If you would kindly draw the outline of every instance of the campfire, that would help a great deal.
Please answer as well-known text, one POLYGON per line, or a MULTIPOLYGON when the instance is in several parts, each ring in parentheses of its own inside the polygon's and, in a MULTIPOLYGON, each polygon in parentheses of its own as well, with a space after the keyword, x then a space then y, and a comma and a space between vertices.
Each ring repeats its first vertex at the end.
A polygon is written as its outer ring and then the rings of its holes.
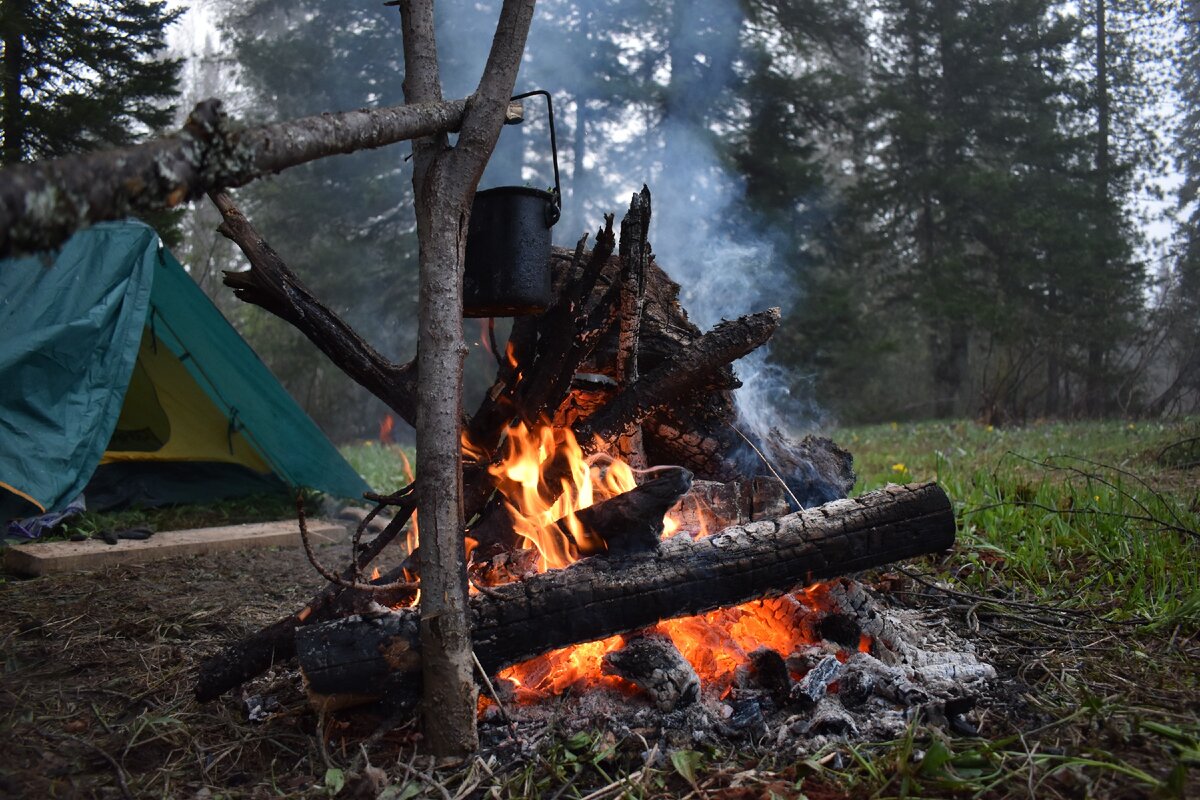
MULTIPOLYGON (((609 217, 592 245, 552 254, 553 300, 543 313, 516 319, 506 347, 490 346, 498 367, 495 383, 463 429, 464 498, 469 524, 463 539, 474 653, 488 689, 480 700, 481 715, 534 713, 551 698, 609 697, 621 707, 707 717, 710 729, 759 731, 773 713, 781 726, 815 735, 903 725, 906 709, 938 707, 943 717, 959 719, 975 684, 993 674, 945 632, 934 635, 914 619, 882 608, 861 584, 840 576, 949 548, 954 541, 954 515, 946 495, 934 484, 894 486, 846 500, 854 481, 850 455, 827 439, 742 432, 731 393, 740 385, 729 364, 767 341, 780 320, 777 308, 722 323, 706 334, 693 326, 678 301, 679 287, 656 265, 646 239, 650 197, 643 189, 624 220, 619 251, 609 217)), ((354 538, 354 564, 339 573, 317 564, 331 584, 304 608, 207 662, 196 693, 205 700, 247 680, 278 659, 296 655, 311 697, 321 704, 381 702, 395 708, 415 702, 420 684, 419 591, 421 560, 412 487, 375 499, 391 519, 374 541, 359 543, 369 517, 354 538), (367 571, 372 561, 406 530, 409 556, 390 572, 367 571)))

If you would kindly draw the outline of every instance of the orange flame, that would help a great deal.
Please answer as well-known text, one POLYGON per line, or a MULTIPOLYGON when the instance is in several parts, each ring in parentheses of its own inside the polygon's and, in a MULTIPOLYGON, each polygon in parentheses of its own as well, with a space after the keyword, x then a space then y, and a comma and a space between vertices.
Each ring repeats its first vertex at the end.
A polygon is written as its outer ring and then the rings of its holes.
MULTIPOLYGON (((506 501, 516 532, 540 555, 539 571, 564 567, 584 556, 604 550, 603 540, 584 527, 576 512, 635 487, 636 475, 626 463, 603 454, 587 458, 569 428, 555 428, 544 422, 531 428, 521 423, 509 428, 504 459, 489 469, 506 501)), ((815 586, 790 595, 748 603, 687 618, 664 621, 656 629, 670 636, 684 657, 693 665, 705 686, 728 691, 738 667, 748 662, 747 653, 764 646, 786 656, 819 639, 809 625, 799 624, 805 613, 827 606, 822 588, 815 586)), ((616 636, 548 653, 498 673, 516 686, 518 699, 540 699, 560 692, 580 682, 629 689, 625 681, 601 673, 603 655, 624 645, 624 638, 616 636)), ((664 522, 664 538, 677 534, 680 524, 669 516, 664 522)), ((711 533, 701 507, 699 530, 690 534, 697 537, 711 533)), ((865 636, 859 647, 870 647, 870 640, 865 636)))
POLYGON ((530 428, 523 422, 508 429, 505 460, 488 468, 505 499, 516 531, 525 541, 527 546, 539 551, 539 571, 567 566, 583 556, 603 551, 605 544, 578 519, 575 512, 635 487, 636 483, 632 470, 624 462, 600 458, 586 459, 570 428, 556 428, 544 423, 530 428))

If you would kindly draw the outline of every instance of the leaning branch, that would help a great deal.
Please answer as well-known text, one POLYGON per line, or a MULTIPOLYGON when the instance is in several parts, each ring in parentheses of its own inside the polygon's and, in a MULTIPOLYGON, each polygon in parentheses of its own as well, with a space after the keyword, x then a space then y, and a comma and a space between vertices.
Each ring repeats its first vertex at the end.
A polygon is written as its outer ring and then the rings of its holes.
POLYGON ((721 367, 759 347, 769 339, 779 325, 780 309, 774 308, 730 321, 724 321, 623 390, 600 411, 576 426, 576 437, 581 442, 593 442, 596 437, 608 444, 629 433, 639 424, 656 411, 672 403, 679 403, 687 392, 706 386, 721 367))
MULTIPOLYGON (((324 114, 234 131, 219 101, 210 99, 197 104, 179 133, 135 146, 13 166, 0 171, 0 258, 55 247, 80 228, 92 223, 173 207, 212 190, 241 186, 258 178, 325 157, 379 147, 427 135, 460 130, 468 103, 466 99, 324 114)), ((510 105, 506 121, 520 119, 520 105, 510 105)))
POLYGON ((251 265, 250 271, 225 272, 224 281, 241 300, 261 307, 292 325, 320 349, 346 374, 381 400, 410 425, 416 425, 416 363, 396 364, 377 352, 347 324, 314 296, 246 218, 226 192, 214 192, 209 195, 224 219, 218 231, 239 246, 251 265))

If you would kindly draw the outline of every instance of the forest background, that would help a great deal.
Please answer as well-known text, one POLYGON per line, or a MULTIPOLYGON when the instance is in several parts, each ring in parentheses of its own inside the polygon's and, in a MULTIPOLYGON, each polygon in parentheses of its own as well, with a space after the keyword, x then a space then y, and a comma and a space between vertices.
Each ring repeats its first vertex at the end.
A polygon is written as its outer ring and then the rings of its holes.
MULTIPOLYGON (((785 318, 767 353, 740 361, 742 414, 758 427, 965 417, 996 425, 1037 419, 1195 413, 1200 402, 1200 2, 1004 0, 625 0, 585 2, 541 0, 516 90, 547 89, 554 97, 564 198, 555 244, 570 247, 646 182, 655 196, 651 240, 660 265, 682 285, 682 301, 700 327, 767 306, 782 306, 785 318)), ((3 154, 7 163, 120 144, 176 128, 196 101, 215 96, 247 124, 402 102, 403 64, 396 11, 377 3, 328 0, 80 0, 64 9, 46 0, 6 0, 0 24, 4 47, 3 154)), ((403 362, 415 352, 417 259, 407 144, 309 164, 238 191, 238 204, 311 289, 385 354, 403 362)), ((240 253, 215 231, 220 216, 204 201, 154 221, 183 263, 288 388, 336 441, 375 436, 386 410, 283 322, 238 301, 220 283, 221 270, 246 268, 240 253)), ((480 72, 499 2, 444 0, 438 6, 445 95, 465 97, 480 72)), ((507 128, 481 185, 551 186, 553 179, 545 109, 527 100, 526 123, 507 128)), ((482 391, 492 372, 478 321, 467 321, 469 393, 482 391)))

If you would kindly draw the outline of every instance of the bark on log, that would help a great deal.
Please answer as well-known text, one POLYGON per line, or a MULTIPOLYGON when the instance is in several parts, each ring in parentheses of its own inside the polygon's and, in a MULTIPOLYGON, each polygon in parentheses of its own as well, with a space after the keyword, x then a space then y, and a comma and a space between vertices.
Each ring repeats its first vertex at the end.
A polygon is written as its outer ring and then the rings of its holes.
MULTIPOLYGON (((305 607, 234 643, 206 659, 200 666, 195 693, 197 701, 207 702, 261 674, 273 665, 291 660, 295 655, 295 631, 303 626, 323 622, 345 615, 362 597, 362 593, 330 583, 311 598, 305 607)), ((414 495, 410 494, 401 499, 393 520, 356 556, 357 572, 362 572, 403 529, 415 509, 414 495)), ((356 569, 348 567, 341 575, 348 581, 355 579, 356 569)), ((389 598, 371 597, 386 604, 389 598)))
MULTIPOLYGON (((489 673, 556 648, 639 629, 665 619, 695 614, 788 590, 810 582, 945 549, 954 544, 955 516, 946 494, 935 484, 895 486, 768 521, 730 528, 716 535, 693 541, 680 536, 664 542, 658 551, 613 558, 599 556, 522 581, 493 588, 471 600, 473 646, 484 669, 489 673)), ((355 693, 383 696, 417 678, 421 663, 417 633, 418 611, 408 609, 372 618, 352 617, 297 632, 299 660, 311 690, 318 694, 355 693)))
MULTIPOLYGON (((319 115, 233 131, 218 99, 199 102, 178 134, 131 147, 70 156, 31 164, 13 166, 0 171, 0 258, 57 246, 76 230, 89 224, 176 206, 212 190, 242 186, 259 177, 328 156, 371 149, 435 133, 459 130, 469 101, 463 99, 319 115)), ((508 120, 521 118, 518 105, 509 109, 508 120)))

